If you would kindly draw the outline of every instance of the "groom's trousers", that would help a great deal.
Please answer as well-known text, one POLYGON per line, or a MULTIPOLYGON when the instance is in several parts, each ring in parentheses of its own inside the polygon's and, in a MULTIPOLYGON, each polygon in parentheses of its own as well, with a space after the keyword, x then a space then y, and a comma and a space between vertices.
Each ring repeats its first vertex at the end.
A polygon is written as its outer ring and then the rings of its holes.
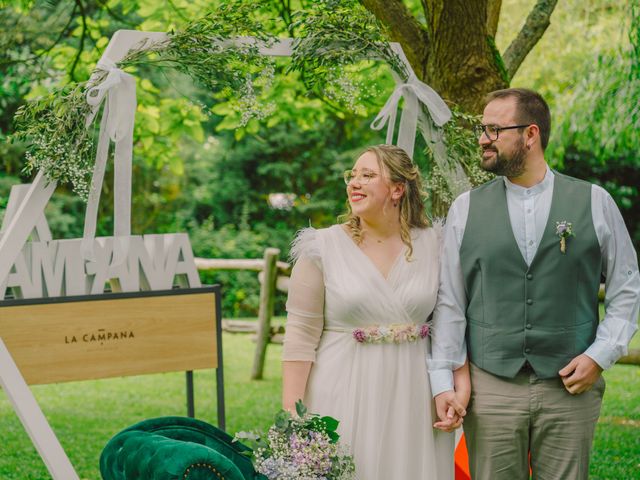
POLYGON ((565 388, 560 378, 554 379, 539 379, 531 369, 525 368, 513 378, 506 378, 493 375, 472 364, 470 365, 472 393, 464 423, 464 430, 467 442, 472 480, 529 480, 529 453, 533 480, 588 480, 589 456, 595 428, 599 415, 605 384, 602 376, 590 390, 578 395, 572 395, 565 388))

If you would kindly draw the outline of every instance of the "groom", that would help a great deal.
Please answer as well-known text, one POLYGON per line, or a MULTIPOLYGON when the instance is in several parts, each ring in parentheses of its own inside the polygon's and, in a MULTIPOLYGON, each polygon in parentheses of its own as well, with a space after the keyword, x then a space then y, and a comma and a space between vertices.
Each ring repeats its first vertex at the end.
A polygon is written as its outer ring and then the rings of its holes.
POLYGON ((429 366, 432 389, 440 422, 454 425, 465 410, 453 391, 452 372, 469 358, 472 392, 464 424, 473 479, 508 480, 529 479, 529 456, 534 479, 588 479, 589 453, 605 387, 601 373, 626 352, 627 346, 637 327, 640 284, 636 255, 620 213, 611 197, 600 187, 551 171, 543 158, 550 131, 550 111, 542 96, 530 90, 513 88, 490 93, 478 134, 482 151, 482 168, 500 177, 458 197, 450 209, 445 229, 440 291, 433 324, 432 355, 429 366), (599 324, 598 291, 602 274, 606 280, 605 317, 599 324))

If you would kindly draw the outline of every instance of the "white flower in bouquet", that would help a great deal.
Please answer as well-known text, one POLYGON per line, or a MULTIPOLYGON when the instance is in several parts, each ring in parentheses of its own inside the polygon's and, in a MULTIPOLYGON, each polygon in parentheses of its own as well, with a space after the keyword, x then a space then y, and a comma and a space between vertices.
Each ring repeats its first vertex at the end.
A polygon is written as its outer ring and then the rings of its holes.
POLYGON ((338 441, 339 437, 336 431, 339 422, 331 417, 323 417, 308 413, 303 403, 299 400, 296 404, 297 417, 283 410, 276 415, 275 422, 270 428, 265 439, 255 433, 239 432, 235 439, 247 441, 254 449, 254 464, 256 471, 264 475, 270 480, 350 480, 354 478, 355 467, 351 456, 338 441))

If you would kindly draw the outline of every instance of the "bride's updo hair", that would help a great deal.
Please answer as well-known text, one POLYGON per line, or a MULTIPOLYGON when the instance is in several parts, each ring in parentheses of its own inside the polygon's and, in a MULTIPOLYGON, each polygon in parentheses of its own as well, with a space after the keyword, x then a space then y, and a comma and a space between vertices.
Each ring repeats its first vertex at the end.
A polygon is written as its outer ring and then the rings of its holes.
MULTIPOLYGON (((423 189, 421 174, 419 170, 408 155, 402 148, 392 145, 381 144, 369 147, 362 152, 357 158, 370 151, 376 156, 379 168, 386 179, 392 183, 402 183, 405 187, 404 192, 399 202, 399 208, 401 232, 401 238, 408 248, 406 258, 410 258, 413 251, 410 232, 411 228, 425 228, 430 226, 425 212, 424 201, 426 195, 423 189)), ((347 202, 347 214, 343 216, 354 240, 359 244, 363 239, 363 234, 359 217, 353 214, 350 204, 347 202)))

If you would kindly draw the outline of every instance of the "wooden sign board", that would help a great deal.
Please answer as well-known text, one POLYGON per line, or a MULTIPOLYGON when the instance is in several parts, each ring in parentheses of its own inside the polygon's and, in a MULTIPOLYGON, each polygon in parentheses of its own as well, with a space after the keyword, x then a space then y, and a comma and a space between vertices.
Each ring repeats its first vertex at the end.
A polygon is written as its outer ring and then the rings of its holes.
POLYGON ((216 286, 203 288, 99 295, 40 300, 20 300, 0 302, 0 335, 28 384, 39 384, 175 371, 184 371, 218 367, 218 327, 216 296, 220 292, 216 286))

